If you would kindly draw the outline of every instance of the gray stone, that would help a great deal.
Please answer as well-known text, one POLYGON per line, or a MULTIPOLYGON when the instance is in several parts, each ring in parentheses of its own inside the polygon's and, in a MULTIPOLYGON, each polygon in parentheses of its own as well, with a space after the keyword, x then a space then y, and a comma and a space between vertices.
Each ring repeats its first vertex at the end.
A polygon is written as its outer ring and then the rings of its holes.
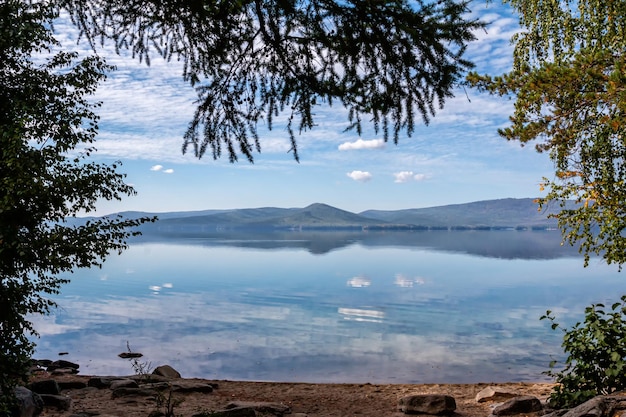
POLYGON ((125 359, 138 358, 143 357, 143 354, 138 352, 123 352, 117 355, 120 356, 118 357, 125 359))
POLYGON ((152 373, 156 375, 160 375, 169 378, 176 379, 181 378, 181 374, 169 365, 163 365, 154 369, 152 373))
POLYGON ((48 368, 49 372, 51 367, 55 369, 60 368, 68 368, 77 369, 80 367, 79 364, 74 363, 66 360, 57 360, 48 365, 48 368))
POLYGON ((517 393, 497 387, 490 386, 478 392, 475 399, 478 403, 489 401, 501 401, 509 399, 515 397, 520 396, 517 393))
POLYGON ((59 387, 61 391, 65 390, 74 389, 83 389, 87 387, 87 383, 81 380, 75 380, 71 381, 57 381, 59 387))
POLYGON ((52 364, 52 360, 48 359, 41 359, 39 360, 34 360, 35 364, 36 364, 39 366, 46 368, 52 364))
POLYGON ((571 409, 562 416, 565 417, 592 417, 601 416, 612 417, 618 414, 619 410, 623 412, 626 408, 626 396, 617 394, 617 395, 597 396, 576 407, 571 409))
POLYGON ((421 394, 417 395, 411 395, 401 398, 398 402, 398 409, 406 414, 420 414, 441 415, 452 414, 456 408, 456 403, 454 398, 447 395, 425 394, 421 394))
POLYGON ((28 388, 35 392, 39 394, 45 394, 60 395, 60 388, 56 380, 52 379, 47 379, 33 382, 28 385, 28 388))
POLYGON ((78 373, 78 369, 74 368, 56 368, 51 371, 48 368, 48 373, 49 371, 51 375, 69 375, 76 374, 78 373))
POLYGON ((171 384, 172 389, 176 392, 187 393, 193 392, 204 393, 210 393, 213 391, 213 387, 211 384, 199 382, 180 380, 182 381, 176 381, 171 384))
POLYGON ((24 387, 16 387, 14 391, 18 404, 18 410, 14 410, 14 415, 21 417, 35 417, 40 415, 43 409, 44 404, 43 401, 39 395, 24 387))
POLYGON ((71 405, 71 398, 62 395, 44 394, 40 394, 41 397, 45 405, 49 407, 55 407, 60 410, 64 410, 65 411, 70 409, 71 405))
POLYGON ((543 407, 539 399, 533 396, 519 396, 509 400, 493 409, 492 414, 496 416, 503 416, 536 412, 541 411, 543 407))
POLYGON ((102 377, 94 377, 90 378, 87 384, 90 387, 94 387, 102 389, 103 388, 109 388, 112 382, 117 380, 124 379, 126 379, 122 377, 106 376, 102 377))
POLYGON ((267 413, 280 416, 284 414, 290 414, 291 410, 289 406, 280 403, 262 402, 235 401, 226 405, 225 409, 242 408, 248 407, 252 408, 256 411, 262 413, 267 413))
POLYGON ((152 390, 143 388, 119 388, 112 391, 112 398, 115 398, 131 396, 154 396, 156 391, 152 390))
POLYGON ((112 391, 113 390, 120 388, 139 388, 137 382, 131 379, 118 379, 120 380, 115 380, 111 382, 109 387, 112 391))

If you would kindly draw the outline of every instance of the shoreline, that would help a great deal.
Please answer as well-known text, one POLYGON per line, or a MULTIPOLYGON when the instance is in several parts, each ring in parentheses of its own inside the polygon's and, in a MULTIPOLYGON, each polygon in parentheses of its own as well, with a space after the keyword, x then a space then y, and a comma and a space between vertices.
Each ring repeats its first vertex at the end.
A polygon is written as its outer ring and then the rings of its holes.
POLYGON ((115 417, 145 417, 160 408, 154 389, 163 389, 161 399, 170 396, 176 403, 174 415, 188 417, 224 409, 231 404, 272 404, 282 407, 287 407, 292 417, 343 417, 348 416, 371 417, 397 417, 405 415, 397 410, 398 400, 406 395, 425 394, 450 395, 456 400, 455 417, 488 417, 493 402, 477 402, 476 395, 489 386, 518 395, 531 395, 545 401, 554 384, 541 382, 415 384, 327 383, 248 381, 217 380, 197 378, 169 378, 151 375, 113 376, 100 376, 73 374, 56 375, 43 371, 33 377, 33 381, 55 380, 62 388, 60 396, 69 399, 70 405, 67 411, 47 406, 41 416, 49 417, 68 417, 80 415, 115 417))

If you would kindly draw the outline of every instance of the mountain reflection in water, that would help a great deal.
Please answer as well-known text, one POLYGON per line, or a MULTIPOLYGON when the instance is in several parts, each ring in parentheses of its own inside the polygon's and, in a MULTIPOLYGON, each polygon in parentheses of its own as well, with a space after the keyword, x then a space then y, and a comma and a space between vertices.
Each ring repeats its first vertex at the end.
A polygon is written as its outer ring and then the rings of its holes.
POLYGON ((484 230, 446 231, 396 231, 388 232, 366 231, 299 231, 258 233, 236 232, 219 232, 188 235, 180 235, 173 233, 167 235, 147 234, 137 239, 143 242, 181 242, 209 246, 227 246, 257 249, 303 249, 313 254, 324 254, 353 245, 361 245, 367 247, 389 247, 426 248, 441 251, 465 253, 472 255, 506 259, 550 259, 568 256, 578 256, 578 249, 568 244, 561 245, 562 239, 560 232, 556 230, 535 231, 525 230, 506 230, 488 231, 484 230))

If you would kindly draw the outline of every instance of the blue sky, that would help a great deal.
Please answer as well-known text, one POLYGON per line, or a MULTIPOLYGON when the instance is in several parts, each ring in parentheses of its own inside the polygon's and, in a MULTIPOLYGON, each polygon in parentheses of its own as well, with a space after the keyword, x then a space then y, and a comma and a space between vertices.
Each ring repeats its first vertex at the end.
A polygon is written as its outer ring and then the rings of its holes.
MULTIPOLYGON (((150 68, 125 54, 119 57, 109 47, 99 52, 117 69, 99 89, 95 99, 102 101, 100 129, 96 144, 98 160, 102 162, 122 161, 121 171, 128 174, 127 181, 136 187, 138 195, 119 202, 101 202, 97 214, 129 210, 160 212, 169 211, 261 207, 302 207, 317 201, 355 212, 371 209, 391 210, 461 203, 487 199, 533 197, 540 195, 538 184, 543 177, 552 177, 553 165, 546 154, 538 154, 532 145, 523 147, 498 137, 497 129, 506 125, 512 109, 511 100, 459 89, 427 126, 419 126, 411 138, 402 136, 398 145, 382 143, 382 136, 367 128, 361 137, 351 132, 345 134, 346 112, 340 107, 319 107, 315 113, 318 126, 298 137, 300 163, 295 162, 288 150, 290 146, 286 129, 278 123, 272 131, 261 129, 262 153, 255 156, 255 164, 249 164, 245 159, 232 165, 227 158, 215 161, 209 155, 200 160, 181 153, 182 137, 194 111, 195 91, 181 79, 182 65, 153 57, 150 68)), ((476 63, 478 72, 498 74, 510 69, 512 52, 509 37, 518 30, 517 19, 498 3, 473 2, 473 13, 490 22, 487 31, 477 31, 478 40, 470 45, 466 56, 476 63)), ((76 31, 69 25, 62 22, 56 26, 57 36, 66 47, 88 50, 86 45, 76 45, 76 31)))

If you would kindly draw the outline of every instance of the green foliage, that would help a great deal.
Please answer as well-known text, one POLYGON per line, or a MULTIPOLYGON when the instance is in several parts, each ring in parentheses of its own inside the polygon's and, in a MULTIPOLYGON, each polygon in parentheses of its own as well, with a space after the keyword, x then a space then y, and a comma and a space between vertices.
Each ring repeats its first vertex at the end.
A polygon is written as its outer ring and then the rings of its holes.
POLYGON ((508 140, 518 140, 522 145, 537 140, 536 149, 541 152, 548 152, 555 165, 554 179, 544 178, 540 188, 548 190, 547 196, 538 200, 541 207, 557 202, 564 209, 556 215, 565 240, 573 245, 579 243, 587 265, 591 254, 602 255, 607 262, 621 264, 626 261, 626 237, 623 232, 626 226, 626 62, 626 25, 626 2, 577 1, 505 0, 518 12, 523 30, 515 36, 514 68, 510 73, 495 77, 473 73, 468 76, 469 83, 493 94, 508 96, 515 99, 515 109, 511 119, 511 126, 498 132, 508 140), (575 208, 565 208, 568 199, 578 203, 575 208))
POLYGON ((551 370, 545 373, 556 378, 557 385, 550 396, 550 404, 559 408, 572 407, 592 398, 597 395, 605 395, 626 389, 626 319, 626 295, 621 297, 621 301, 613 304, 610 312, 606 312, 604 304, 595 304, 586 308, 584 324, 577 323, 570 329, 562 329, 549 310, 541 319, 547 319, 552 322, 552 329, 560 329, 564 331, 564 337, 562 345, 564 352, 568 354, 564 369, 554 373, 555 362, 551 363, 551 370))
POLYGON ((252 162, 253 152, 261 150, 257 129, 258 121, 265 121, 270 129, 278 115, 285 115, 294 157, 298 160, 295 133, 315 127, 315 107, 321 103, 340 103, 348 109, 348 129, 354 129, 361 135, 363 116, 370 118, 376 131, 397 142, 401 132, 412 133, 418 117, 426 123, 452 94, 452 89, 472 64, 462 57, 467 43, 474 39, 473 31, 483 25, 468 18, 467 1, 442 0, 436 1, 305 0, 295 1, 274 0, 200 1, 193 2, 141 0, 58 0, 59 7, 69 11, 74 21, 93 44, 110 38, 118 49, 130 49, 133 55, 149 63, 153 53, 168 59, 176 58, 184 62, 184 76, 199 92, 198 107, 185 136, 183 152, 190 148, 200 158, 210 148, 213 158, 219 158, 225 149, 231 162, 242 155, 252 162))
POLYGON ((115 172, 119 163, 110 166, 90 161, 97 128, 97 118, 93 111, 96 106, 86 98, 93 93, 110 68, 99 58, 91 57, 80 60, 72 53, 51 53, 50 48, 56 44, 49 27, 56 13, 46 2, 5 1, 0 4, 0 307, 0 388, 5 395, 10 395, 15 384, 26 381, 34 344, 29 337, 37 334, 27 315, 48 313, 55 304, 47 296, 57 293, 74 268, 98 266, 109 252, 126 249, 126 239, 133 233, 127 229, 149 219, 102 218, 77 226, 69 225, 65 219, 94 210, 98 199, 111 200, 134 194, 133 188, 124 183, 124 175, 115 172))

